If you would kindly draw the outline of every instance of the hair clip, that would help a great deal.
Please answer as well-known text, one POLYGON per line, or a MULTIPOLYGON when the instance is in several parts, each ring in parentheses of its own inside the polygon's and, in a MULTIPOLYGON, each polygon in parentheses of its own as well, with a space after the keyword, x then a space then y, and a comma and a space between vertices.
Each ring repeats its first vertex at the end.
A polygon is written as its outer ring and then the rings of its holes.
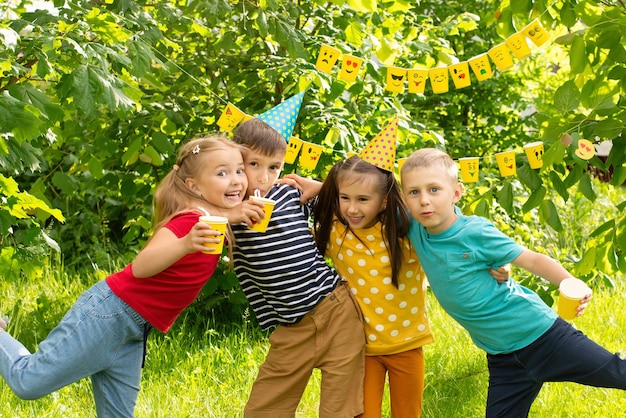
POLYGON ((200 147, 198 143, 193 149, 192 152, 195 155, 200 153, 200 147))

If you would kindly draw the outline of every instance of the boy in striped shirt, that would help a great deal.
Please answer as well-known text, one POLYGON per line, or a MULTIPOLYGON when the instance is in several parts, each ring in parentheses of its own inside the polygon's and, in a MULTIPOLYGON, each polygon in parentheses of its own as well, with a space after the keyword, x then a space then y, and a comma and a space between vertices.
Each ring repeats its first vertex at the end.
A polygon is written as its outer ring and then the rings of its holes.
POLYGON ((287 147, 285 139, 275 130, 264 122, 256 118, 245 122, 234 131, 234 141, 244 146, 244 164, 249 183, 247 198, 257 191, 261 196, 274 200, 275 204, 267 230, 263 233, 248 229, 249 225, 263 218, 262 206, 248 199, 235 211, 228 215, 234 234, 233 265, 242 288, 263 330, 274 328, 270 336, 270 349, 254 383, 244 413, 245 418, 293 418, 314 367, 322 371, 319 417, 352 417, 363 412, 364 334, 361 312, 348 287, 335 271, 327 265, 323 257, 318 251, 309 227, 310 204, 301 205, 301 191, 285 184, 274 184, 280 175, 287 147))

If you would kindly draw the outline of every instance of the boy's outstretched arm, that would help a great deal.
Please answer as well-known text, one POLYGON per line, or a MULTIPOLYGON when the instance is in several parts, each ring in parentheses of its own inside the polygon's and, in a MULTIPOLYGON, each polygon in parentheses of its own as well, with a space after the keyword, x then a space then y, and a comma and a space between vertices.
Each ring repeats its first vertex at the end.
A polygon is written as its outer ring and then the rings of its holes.
POLYGON ((513 261, 513 264, 522 268, 537 276, 542 277, 558 287, 561 281, 564 279, 572 276, 559 262, 545 255, 526 249, 513 261))
MULTIPOLYGON (((573 276, 557 261, 545 255, 526 249, 513 262, 513 264, 522 268, 537 276, 542 277, 558 287, 562 280, 573 276)), ((586 306, 592 295, 590 293, 583 298, 578 309, 578 315, 582 314, 586 306)))

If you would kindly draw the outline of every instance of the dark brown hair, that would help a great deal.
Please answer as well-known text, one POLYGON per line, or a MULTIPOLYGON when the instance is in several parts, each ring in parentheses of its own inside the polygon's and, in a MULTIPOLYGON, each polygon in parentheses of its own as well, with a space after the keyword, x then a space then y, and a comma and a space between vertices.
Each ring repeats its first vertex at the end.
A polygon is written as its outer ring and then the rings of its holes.
POLYGON ((359 176, 374 176, 383 194, 387 200, 386 207, 379 215, 379 220, 382 225, 382 235, 389 252, 392 271, 392 282, 397 288, 399 275, 403 262, 403 247, 410 223, 410 216, 402 198, 399 185, 394 174, 376 167, 358 157, 354 156, 347 160, 336 163, 331 169, 321 188, 313 214, 315 231, 315 238, 316 244, 321 254, 325 254, 329 239, 333 221, 336 216, 347 227, 346 232, 351 229, 341 216, 339 206, 339 195, 338 184, 342 177, 348 174, 355 174, 359 176))
POLYGON ((287 144, 284 138, 274 129, 264 122, 257 118, 253 118, 241 124, 234 130, 233 137, 233 141, 241 145, 245 148, 251 149, 260 153, 266 156, 274 156, 278 154, 286 155, 287 144))

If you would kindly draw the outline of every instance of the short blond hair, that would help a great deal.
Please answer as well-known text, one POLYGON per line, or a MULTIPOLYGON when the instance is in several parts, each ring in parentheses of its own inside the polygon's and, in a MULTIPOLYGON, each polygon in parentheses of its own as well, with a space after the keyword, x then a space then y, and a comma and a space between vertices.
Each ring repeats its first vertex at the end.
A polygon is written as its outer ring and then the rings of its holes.
POLYGON ((401 177, 405 175, 410 171, 416 168, 437 166, 443 168, 452 182, 458 182, 458 169, 457 165, 451 157, 444 151, 434 148, 422 148, 412 153, 403 164, 401 171, 401 177))

